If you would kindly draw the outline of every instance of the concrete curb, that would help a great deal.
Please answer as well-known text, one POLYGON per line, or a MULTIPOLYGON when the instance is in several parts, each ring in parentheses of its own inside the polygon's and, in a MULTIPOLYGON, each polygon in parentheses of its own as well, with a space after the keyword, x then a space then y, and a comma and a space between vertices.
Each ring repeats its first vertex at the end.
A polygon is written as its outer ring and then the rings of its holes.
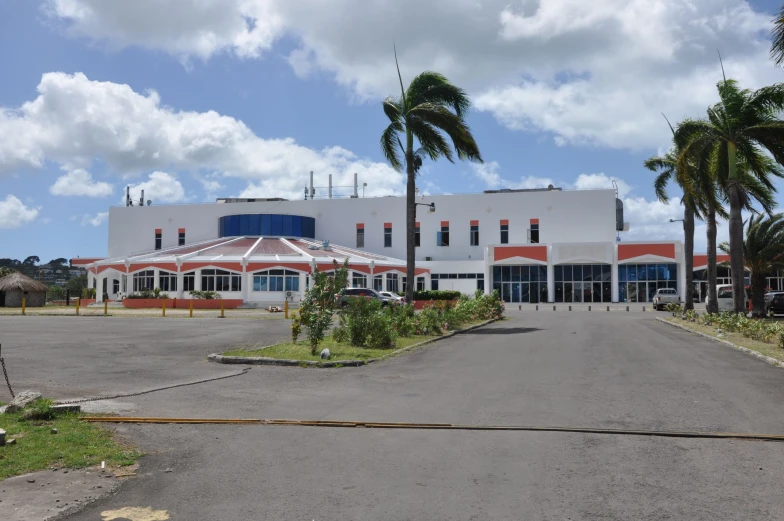
POLYGON ((301 366, 325 368, 340 367, 357 367, 380 361, 424 345, 432 343, 485 326, 500 319, 491 319, 461 330, 453 331, 441 336, 431 338, 409 346, 392 351, 385 356, 366 360, 339 360, 322 362, 314 361, 304 361, 288 359, 281 359, 266 357, 254 357, 226 356, 216 353, 208 355, 207 359, 212 362, 226 364, 263 365, 288 366, 301 366))
POLYGON ((686 326, 671 322, 665 319, 656 317, 656 320, 666 324, 689 332, 705 338, 725 345, 750 355, 778 368, 784 368, 784 362, 768 356, 748 348, 743 347, 728 341, 714 337, 710 335, 692 329, 686 326))

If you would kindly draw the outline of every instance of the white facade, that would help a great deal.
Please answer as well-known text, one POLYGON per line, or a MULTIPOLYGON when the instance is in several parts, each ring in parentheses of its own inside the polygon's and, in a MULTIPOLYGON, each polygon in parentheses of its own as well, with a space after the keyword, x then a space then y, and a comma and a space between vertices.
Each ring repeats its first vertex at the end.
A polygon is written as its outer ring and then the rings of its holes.
MULTIPOLYGON (((417 219, 420 223, 421 245, 417 251, 417 262, 431 256, 433 260, 483 260, 484 246, 500 243, 500 220, 509 220, 509 244, 527 243, 531 219, 539 219, 540 243, 569 242, 615 242, 615 190, 565 191, 540 191, 460 195, 419 196, 417 202, 435 205, 435 213, 423 206, 418 206, 417 219), (448 247, 437 247, 436 240, 442 221, 449 221, 450 243, 448 247), (469 246, 470 224, 471 220, 479 220, 479 246, 469 246)), ((154 229, 162 229, 162 248, 178 245, 178 229, 186 228, 186 244, 217 238, 219 217, 238 214, 284 214, 313 217, 316 221, 315 238, 350 247, 356 247, 356 223, 365 224, 365 250, 405 260, 405 197, 378 197, 373 198, 243 202, 239 203, 113 207, 109 213, 109 258, 153 250, 155 242, 154 229), (392 223, 392 247, 384 247, 384 223, 392 223)))
MULTIPOLYGON (((658 287, 672 287, 685 294, 683 251, 680 242, 618 243, 615 190, 562 191, 554 189, 417 197, 418 245, 416 253, 418 288, 456 290, 469 294, 479 289, 489 292, 498 289, 507 302, 647 302, 658 287)), ((207 204, 111 207, 109 218, 109 259, 90 264, 94 281, 112 276, 102 272, 113 266, 126 276, 143 269, 158 270, 161 262, 171 262, 179 274, 195 264, 196 269, 210 269, 204 262, 213 262, 242 276, 242 291, 221 293, 224 298, 236 298, 248 302, 273 302, 282 296, 253 292, 253 264, 259 265, 259 252, 211 255, 210 241, 222 239, 222 248, 229 248, 224 241, 237 237, 245 246, 264 235, 260 219, 272 224, 275 218, 310 222, 296 233, 268 233, 266 239, 324 241, 341 245, 368 276, 368 286, 388 289, 398 281, 401 291, 405 253, 405 197, 367 198, 299 200, 243 200, 207 204), (372 273, 365 268, 375 254, 386 273, 372 273), (201 244, 199 253, 188 252, 188 245, 201 244)), ((306 286, 311 253, 299 247, 299 262, 285 255, 265 257, 264 266, 271 260, 301 273, 298 297, 306 286)), ((319 264, 331 254, 319 252, 319 264)), ((189 298, 180 288, 178 298, 189 298)))

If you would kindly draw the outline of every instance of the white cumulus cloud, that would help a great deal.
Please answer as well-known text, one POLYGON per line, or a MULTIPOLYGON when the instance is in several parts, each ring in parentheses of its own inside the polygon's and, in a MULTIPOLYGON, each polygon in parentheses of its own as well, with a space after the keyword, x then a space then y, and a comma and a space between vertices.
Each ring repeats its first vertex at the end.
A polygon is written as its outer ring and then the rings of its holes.
POLYGON ((368 182, 367 195, 383 195, 400 192, 404 177, 386 165, 359 157, 350 151, 338 146, 315 150, 297 144, 293 138, 261 139, 241 121, 212 111, 202 112, 178 111, 163 105, 157 92, 137 93, 127 85, 89 80, 84 74, 46 73, 37 87, 38 96, 15 110, 0 109, 0 135, 9 136, 10 140, 0 140, 0 174, 20 167, 37 168, 51 160, 69 170, 88 169, 97 157, 111 174, 135 176, 153 171, 175 171, 208 172, 219 177, 234 177, 246 180, 251 190, 261 187, 277 196, 298 197, 311 170, 315 172, 318 185, 325 186, 328 174, 333 174, 333 185, 353 185, 353 173, 358 173, 362 182, 368 182))
POLYGON ((81 220, 81 225, 84 226, 90 225, 89 226, 97 227, 99 226, 108 219, 109 213, 107 212, 100 212, 94 215, 88 214, 84 214, 81 220))
POLYGON ((136 184, 130 186, 131 199, 139 198, 142 190, 144 191, 145 204, 149 200, 155 203, 172 203, 184 201, 186 198, 184 189, 181 183, 175 176, 165 172, 156 171, 150 174, 147 181, 136 184))
MULTIPOLYGON (((781 80, 768 57, 770 21, 774 14, 758 11, 745 0, 546 0, 398 0, 394 3, 347 0, 194 0, 111 2, 99 0, 48 0, 48 12, 75 34, 121 47, 131 45, 160 50, 179 56, 206 58, 221 52, 248 58, 277 50, 276 42, 284 42, 290 66, 300 78, 324 71, 359 99, 374 100, 399 91, 392 53, 392 40, 396 41, 404 82, 423 70, 438 70, 473 94, 479 109, 493 114, 502 124, 512 129, 550 133, 558 145, 585 144, 616 148, 656 147, 669 142, 669 132, 659 113, 665 112, 674 122, 686 116, 703 115, 705 108, 716 100, 715 83, 721 77, 716 50, 721 51, 728 74, 752 88, 781 80)), ((34 162, 39 156, 20 147, 19 153, 34 162)))
POLYGON ((100 197, 110 196, 113 190, 112 185, 105 182, 94 181, 90 173, 83 169, 76 169, 68 172, 64 175, 59 177, 49 190, 51 194, 62 196, 77 196, 100 197))
POLYGON ((19 199, 13 195, 8 194, 4 200, 0 200, 0 229, 9 229, 21 227, 23 225, 34 221, 38 216, 40 212, 40 207, 31 208, 27 206, 19 199))

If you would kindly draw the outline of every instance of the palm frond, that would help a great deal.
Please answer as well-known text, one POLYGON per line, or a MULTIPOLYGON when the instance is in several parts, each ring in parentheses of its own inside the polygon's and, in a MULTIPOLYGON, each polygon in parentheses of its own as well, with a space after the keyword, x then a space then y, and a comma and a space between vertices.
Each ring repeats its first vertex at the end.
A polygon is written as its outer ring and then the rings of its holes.
POLYGON ((413 79, 407 91, 407 97, 409 104, 412 108, 423 103, 430 103, 450 107, 459 118, 463 118, 469 109, 471 104, 468 96, 465 91, 450 83, 446 77, 438 73, 430 71, 425 71, 413 79))
POLYGON ((387 127, 382 134, 380 141, 382 152, 392 168, 399 172, 403 172, 403 166, 399 150, 402 149, 403 154, 406 154, 399 139, 398 133, 404 131, 401 122, 392 122, 387 127))
POLYGON ((418 118, 412 118, 410 122, 410 128, 419 142, 423 153, 428 156, 431 160, 436 160, 442 156, 451 162, 454 162, 454 156, 451 148, 442 134, 432 125, 418 118))
POLYGON ((446 108, 437 104, 427 103, 423 103, 410 110, 409 115, 412 120, 417 118, 429 124, 446 133, 451 139, 456 152, 459 159, 477 162, 483 162, 478 147, 468 126, 463 120, 446 108))
POLYGON ((391 122, 399 122, 402 118, 403 113, 403 109, 400 98, 392 97, 387 97, 382 103, 383 110, 385 114, 391 122))
POLYGON ((781 66, 784 62, 784 4, 777 15, 772 21, 774 25, 771 31, 771 44, 770 55, 776 65, 781 66))

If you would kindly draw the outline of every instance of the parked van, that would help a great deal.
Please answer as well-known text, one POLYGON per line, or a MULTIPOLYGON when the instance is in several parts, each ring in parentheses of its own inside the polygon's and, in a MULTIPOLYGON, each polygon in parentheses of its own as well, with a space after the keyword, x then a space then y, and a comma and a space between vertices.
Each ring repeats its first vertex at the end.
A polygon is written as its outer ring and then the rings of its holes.
MULTIPOLYGON (((723 285, 717 285, 717 294, 718 310, 719 312, 726 311, 732 311, 734 307, 732 288, 732 284, 727 284, 723 285)), ((745 295, 745 299, 748 309, 748 303, 750 300, 750 291, 748 287, 744 288, 745 295)), ((706 297, 705 301, 706 305, 709 303, 709 297, 706 297)))

